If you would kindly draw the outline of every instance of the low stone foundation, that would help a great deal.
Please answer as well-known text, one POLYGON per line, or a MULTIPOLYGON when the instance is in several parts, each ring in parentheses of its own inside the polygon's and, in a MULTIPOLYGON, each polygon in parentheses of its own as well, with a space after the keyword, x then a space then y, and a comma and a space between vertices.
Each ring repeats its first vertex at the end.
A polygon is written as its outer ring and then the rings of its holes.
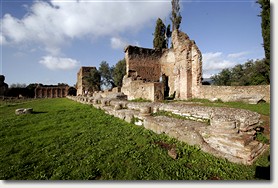
POLYGON ((257 157, 265 151, 269 146, 255 140, 255 128, 261 125, 260 116, 258 113, 240 109, 215 107, 197 106, 190 104, 173 102, 168 104, 156 102, 144 102, 140 103, 136 102, 130 102, 123 99, 123 95, 120 93, 108 98, 102 98, 101 96, 87 97, 77 96, 79 97, 68 96, 69 99, 86 104, 92 105, 97 108, 104 110, 109 114, 139 126, 143 126, 147 129, 151 130, 158 134, 164 133, 172 137, 191 145, 199 146, 202 151, 210 153, 215 156, 225 158, 232 162, 250 165, 255 161, 257 157), (163 111, 184 117, 180 119, 163 116, 153 116, 152 114, 160 111, 163 111))

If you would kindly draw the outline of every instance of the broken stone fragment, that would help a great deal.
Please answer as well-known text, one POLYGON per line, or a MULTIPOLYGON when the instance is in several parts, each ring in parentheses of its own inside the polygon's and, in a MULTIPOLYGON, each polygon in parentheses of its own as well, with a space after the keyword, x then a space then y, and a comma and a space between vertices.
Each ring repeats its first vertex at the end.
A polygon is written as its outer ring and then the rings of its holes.
POLYGON ((143 107, 140 109, 140 114, 143 116, 147 116, 151 114, 151 107, 147 106, 143 107))
POLYGON ((28 108, 24 109, 25 108, 19 108, 21 109, 16 109, 15 112, 16 115, 25 114, 30 114, 34 111, 33 110, 32 108, 28 108))
POLYGON ((24 109, 22 108, 18 109, 16 109, 15 112, 16 115, 23 114, 24 109))
POLYGON ((177 159, 177 153, 175 148, 172 148, 168 150, 168 154, 171 158, 176 159, 177 159))

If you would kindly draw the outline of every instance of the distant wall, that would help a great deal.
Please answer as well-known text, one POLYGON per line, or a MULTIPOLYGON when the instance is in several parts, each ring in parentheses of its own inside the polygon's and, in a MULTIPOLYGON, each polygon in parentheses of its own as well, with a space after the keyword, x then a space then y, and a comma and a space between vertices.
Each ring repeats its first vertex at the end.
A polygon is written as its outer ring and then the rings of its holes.
POLYGON ((60 86, 62 87, 56 86, 58 87, 37 87, 35 90, 35 98, 57 98, 66 97, 68 95, 68 91, 69 87, 67 86, 60 86))
POLYGON ((266 85, 248 86, 215 86, 203 85, 198 88, 199 92, 193 97, 197 98, 210 99, 216 98, 220 99, 225 102, 230 101, 244 101, 248 102, 248 100, 255 99, 262 99, 266 101, 266 102, 270 102, 270 85, 266 85))

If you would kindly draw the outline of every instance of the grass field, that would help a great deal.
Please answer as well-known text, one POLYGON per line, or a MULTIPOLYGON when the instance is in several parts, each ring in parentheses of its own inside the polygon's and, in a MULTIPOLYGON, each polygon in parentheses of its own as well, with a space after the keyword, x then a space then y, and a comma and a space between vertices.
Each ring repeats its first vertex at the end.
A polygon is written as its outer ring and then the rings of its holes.
POLYGON ((64 98, 62 99, 44 99, 13 103, 1 103, 0 110, 0 179, 5 180, 42 180, 47 179, 58 180, 206 180, 210 179, 233 180, 253 180, 258 179, 256 169, 260 167, 265 170, 270 164, 268 158, 270 151, 261 156, 252 166, 248 166, 231 163, 224 159, 216 158, 209 154, 203 152, 198 149, 164 135, 158 135, 153 132, 105 114, 103 111, 64 98), (34 114, 15 115, 15 108, 34 108, 34 114), (178 159, 174 160, 167 154, 167 150, 164 146, 171 146, 176 148, 178 155, 178 159))

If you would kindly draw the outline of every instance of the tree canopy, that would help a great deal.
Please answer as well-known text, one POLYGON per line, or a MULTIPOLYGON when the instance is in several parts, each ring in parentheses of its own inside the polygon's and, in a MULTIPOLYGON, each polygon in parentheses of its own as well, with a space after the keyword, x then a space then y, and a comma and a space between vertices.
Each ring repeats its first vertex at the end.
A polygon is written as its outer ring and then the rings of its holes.
POLYGON ((101 77, 101 85, 105 85, 103 86, 112 88, 116 86, 113 79, 113 73, 114 69, 113 65, 111 68, 109 65, 106 61, 102 61, 100 64, 99 70, 101 77))
POLYGON ((269 84, 267 75, 268 68, 265 62, 265 59, 261 60, 257 60, 255 61, 251 60, 247 61, 244 65, 239 64, 229 69, 224 69, 219 73, 218 74, 211 77, 212 80, 214 85, 236 86, 259 85, 262 85, 269 84))
POLYGON ((122 80, 124 76, 126 73, 126 63, 125 59, 119 61, 118 62, 115 66, 113 74, 113 79, 116 86, 122 86, 122 80))
POLYGON ((89 74, 88 75, 83 77, 86 82, 86 84, 88 88, 88 90, 92 92, 94 91, 98 91, 100 90, 101 78, 99 71, 96 69, 91 69, 89 74))

